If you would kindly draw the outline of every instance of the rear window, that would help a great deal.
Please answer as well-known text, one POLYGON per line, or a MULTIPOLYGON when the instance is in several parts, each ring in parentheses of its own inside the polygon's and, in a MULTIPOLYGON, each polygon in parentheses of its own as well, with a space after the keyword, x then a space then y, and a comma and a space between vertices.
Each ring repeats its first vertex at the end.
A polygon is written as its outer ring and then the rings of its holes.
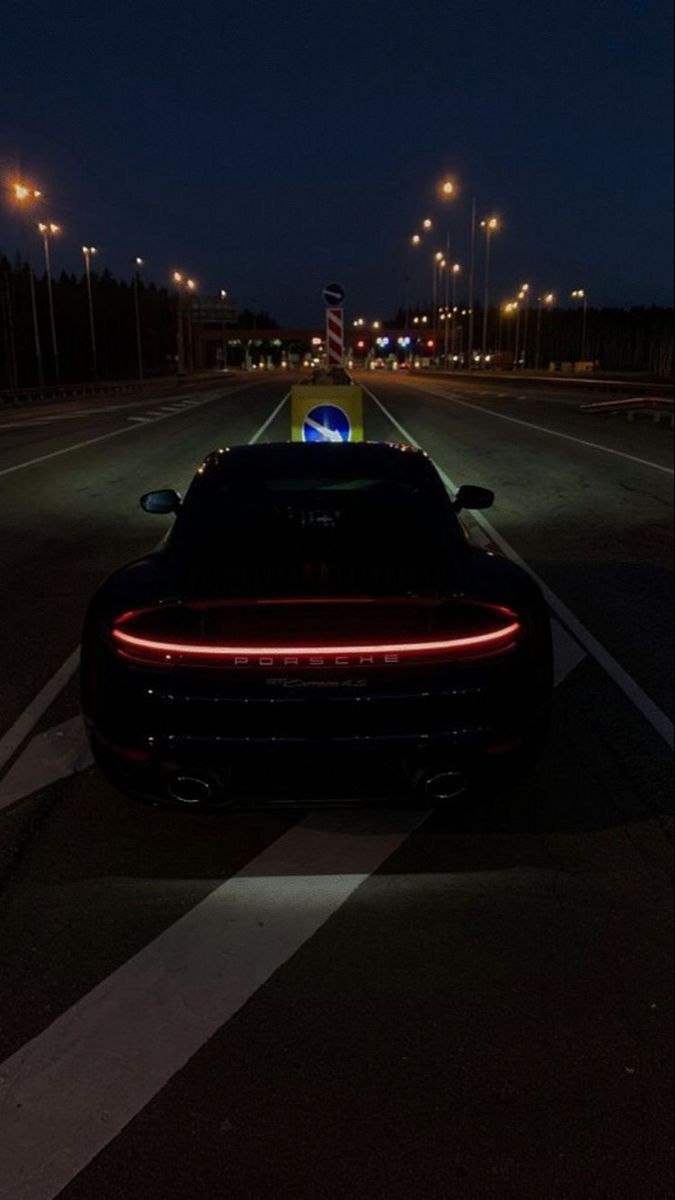
POLYGON ((209 580, 238 594, 390 594, 435 593, 447 586, 447 573, 452 547, 453 516, 441 496, 417 484, 372 477, 347 478, 328 474, 324 476, 276 476, 247 484, 243 482, 197 484, 191 489, 176 525, 172 544, 206 585, 209 580))

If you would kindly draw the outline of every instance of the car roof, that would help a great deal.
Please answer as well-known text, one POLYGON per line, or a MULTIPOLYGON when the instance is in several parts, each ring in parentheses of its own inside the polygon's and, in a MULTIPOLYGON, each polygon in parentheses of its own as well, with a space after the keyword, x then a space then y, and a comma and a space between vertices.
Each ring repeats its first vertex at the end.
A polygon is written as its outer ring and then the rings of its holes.
POLYGON ((376 442, 332 443, 306 443, 281 442, 252 445, 241 445, 221 448, 210 453, 199 467, 198 478, 219 484, 234 478, 252 480, 270 475, 277 476, 288 472, 297 475, 329 472, 345 476, 353 475, 357 477, 366 472, 375 472, 379 478, 388 480, 427 481, 438 477, 429 457, 424 451, 403 444, 376 442))

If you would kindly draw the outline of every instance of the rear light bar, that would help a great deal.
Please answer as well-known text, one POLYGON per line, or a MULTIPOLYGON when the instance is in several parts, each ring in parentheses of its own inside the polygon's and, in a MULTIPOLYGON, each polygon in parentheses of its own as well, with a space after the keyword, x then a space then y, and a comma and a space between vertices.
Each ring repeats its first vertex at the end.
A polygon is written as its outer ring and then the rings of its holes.
POLYGON ((130 634, 115 625, 112 630, 113 644, 119 653, 128 658, 170 666, 187 662, 207 664, 217 663, 234 667, 251 666, 347 666, 393 664, 412 659, 478 657, 512 649, 522 629, 519 620, 512 620, 508 624, 484 633, 433 640, 303 645, 227 645, 158 639, 130 634))

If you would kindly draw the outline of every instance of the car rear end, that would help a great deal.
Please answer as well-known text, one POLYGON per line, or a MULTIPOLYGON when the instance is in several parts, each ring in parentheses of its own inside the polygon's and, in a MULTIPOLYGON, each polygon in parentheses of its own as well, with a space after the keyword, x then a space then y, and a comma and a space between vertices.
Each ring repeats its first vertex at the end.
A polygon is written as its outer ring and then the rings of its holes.
POLYGON ((124 789, 150 798, 187 802, 220 802, 234 793, 244 794, 261 777, 260 766, 278 782, 291 773, 319 794, 329 795, 336 771, 351 775, 358 795, 364 763, 384 781, 393 770, 406 787, 415 776, 454 773, 459 793, 482 766, 522 747, 540 710, 537 697, 541 655, 524 614, 490 602, 432 597, 324 597, 267 600, 193 601, 130 610, 117 616, 108 627, 99 667, 107 684, 93 688, 99 698, 94 745, 96 756, 124 789))
POLYGON ((546 702, 546 620, 526 577, 504 562, 468 547, 436 470, 425 456, 406 447, 316 445, 237 448, 209 456, 198 473, 164 550, 114 577, 92 604, 83 643, 83 700, 94 752, 105 772, 124 790, 149 798, 186 803, 215 803, 250 791, 262 774, 269 797, 283 777, 291 780, 289 794, 300 796, 304 782, 316 798, 345 788, 344 776, 358 796, 373 773, 385 789, 431 773, 453 775, 457 792, 484 762, 520 752, 546 702))

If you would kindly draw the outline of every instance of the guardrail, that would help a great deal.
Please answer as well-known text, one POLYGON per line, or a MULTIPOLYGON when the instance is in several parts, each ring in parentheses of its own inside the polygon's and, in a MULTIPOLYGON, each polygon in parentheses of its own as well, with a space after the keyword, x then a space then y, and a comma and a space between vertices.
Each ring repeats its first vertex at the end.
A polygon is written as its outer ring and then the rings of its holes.
POLYGON ((550 385, 571 388, 580 388, 588 392, 593 391, 646 393, 652 396, 673 397, 674 386, 671 382, 662 384, 646 381, 639 381, 623 379, 599 378, 575 375, 562 375, 558 373, 526 374, 519 371, 498 372, 487 369, 477 369, 473 371, 459 370, 435 370, 433 368, 419 373, 438 375, 450 379, 462 379, 494 381, 517 383, 519 387, 550 385))
POLYGON ((67 385, 48 385, 32 388, 8 389, 0 392, 0 405, 18 405, 88 396, 138 393, 153 388, 187 385, 215 376, 221 377, 222 372, 200 372, 187 376, 172 375, 157 377, 152 377, 142 380, 119 380, 104 382, 67 385))
POLYGON ((160 386, 175 376, 156 379, 116 381, 101 383, 87 383, 59 386, 54 385, 32 388, 11 389, 0 392, 0 404, 27 404, 44 401, 52 401, 90 395, 130 393, 141 391, 153 386, 160 386))
POLYGON ((663 416, 673 426, 674 402, 673 397, 657 396, 644 396, 593 402, 579 405, 579 411, 611 414, 624 413, 631 422, 637 413, 651 412, 655 424, 659 422, 663 416))

